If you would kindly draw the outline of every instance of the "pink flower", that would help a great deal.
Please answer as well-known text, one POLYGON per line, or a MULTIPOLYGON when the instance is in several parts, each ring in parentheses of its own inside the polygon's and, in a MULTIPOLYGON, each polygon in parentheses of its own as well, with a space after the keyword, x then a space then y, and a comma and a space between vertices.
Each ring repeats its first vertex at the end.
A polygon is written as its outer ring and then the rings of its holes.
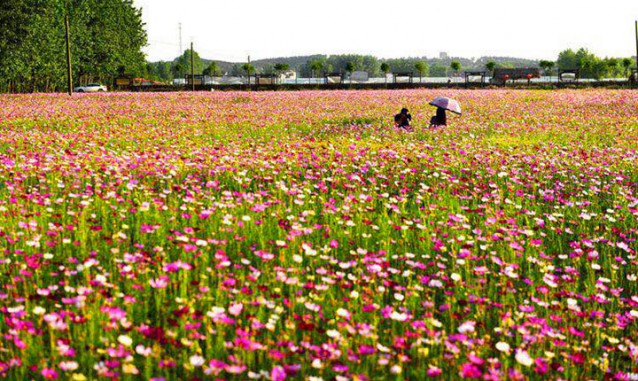
POLYGON ((59 376, 58 372, 53 369, 49 368, 43 368, 41 372, 42 376, 46 379, 57 379, 59 376))
POLYGON ((478 366, 472 363, 464 363, 462 366, 461 372, 461 376, 465 378, 480 378, 482 375, 482 373, 478 366))
POLYGON ((242 312, 243 308, 243 304, 241 303, 232 303, 228 310, 230 314, 234 316, 238 316, 242 312))
POLYGON ((152 288, 162 289, 163 288, 167 287, 169 279, 168 276, 160 276, 159 278, 155 279, 151 279, 149 282, 152 288))
POLYGON ((442 370, 439 368, 434 366, 430 366, 427 372, 427 375, 432 378, 437 377, 442 374, 442 370))
POLYGON ((535 364, 534 371, 539 374, 543 375, 547 373, 549 369, 548 363, 542 358, 541 359, 540 357, 535 359, 535 364))
POLYGON ((282 381, 286 380, 287 376, 285 371, 283 367, 279 366, 276 366, 272 368, 271 373, 271 380, 274 381, 282 381))

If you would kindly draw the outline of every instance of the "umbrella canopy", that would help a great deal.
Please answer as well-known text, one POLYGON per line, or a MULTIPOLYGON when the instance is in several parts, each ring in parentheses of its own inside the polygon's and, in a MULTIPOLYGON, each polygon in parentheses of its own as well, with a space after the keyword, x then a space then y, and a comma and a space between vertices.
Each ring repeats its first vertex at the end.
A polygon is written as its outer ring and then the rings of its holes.
POLYGON ((430 101, 430 105, 448 110, 455 113, 460 115, 462 113, 461 108, 459 102, 451 98, 445 97, 438 97, 431 102, 430 101))

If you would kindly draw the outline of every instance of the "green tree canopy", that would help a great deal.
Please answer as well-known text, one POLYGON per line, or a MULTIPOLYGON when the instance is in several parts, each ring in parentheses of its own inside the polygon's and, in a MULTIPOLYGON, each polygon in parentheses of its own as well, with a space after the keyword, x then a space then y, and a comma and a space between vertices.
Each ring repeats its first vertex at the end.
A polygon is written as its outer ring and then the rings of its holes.
POLYGON ((414 67, 418 73, 420 78, 424 76, 427 76, 429 72, 429 66, 426 62, 422 61, 417 61, 414 66, 414 67))
POLYGON ((197 75, 203 74, 203 63, 197 51, 191 51, 191 49, 187 49, 181 56, 176 59, 175 64, 176 68, 181 68, 180 72, 181 76, 187 75, 191 75, 191 54, 193 54, 193 58, 194 74, 197 75))
POLYGON ((546 74, 550 74, 551 76, 551 71, 555 64, 553 61, 546 60, 542 60, 539 62, 539 66, 544 70, 546 74))
POLYGON ((3 0, 0 4, 0 89, 7 91, 54 91, 62 89, 66 82, 65 16, 69 17, 73 71, 73 76, 76 84, 98 81, 111 83, 112 79, 122 71, 132 75, 143 75, 148 69, 141 48, 147 44, 147 37, 141 17, 141 11, 133 5, 132 0, 3 0))
POLYGON ((218 76, 222 74, 222 71, 217 62, 213 61, 211 61, 209 65, 203 70, 203 74, 209 76, 218 76))
POLYGON ((289 70, 289 65, 284 63, 278 63, 274 65, 274 69, 278 72, 284 72, 289 70))
POLYGON ((248 75, 254 74, 255 72, 255 68, 252 64, 248 63, 246 63, 242 65, 242 70, 248 75))
POLYGON ((489 61, 485 64, 485 68, 489 71, 493 73, 493 72, 497 65, 496 62, 493 61, 489 61))

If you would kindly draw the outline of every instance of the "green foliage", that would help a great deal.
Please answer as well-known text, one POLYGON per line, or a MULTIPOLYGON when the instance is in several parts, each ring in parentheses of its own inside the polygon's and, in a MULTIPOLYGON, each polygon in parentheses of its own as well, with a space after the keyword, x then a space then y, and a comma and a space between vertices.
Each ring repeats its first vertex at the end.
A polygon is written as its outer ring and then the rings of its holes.
POLYGON ((422 61, 417 61, 414 66, 419 75, 419 77, 427 76, 429 72, 429 66, 426 62, 422 61))
POLYGON ((430 67, 430 76, 433 77, 446 77, 447 75, 447 68, 440 64, 436 63, 430 67))
POLYGON ((629 71, 634 61, 630 58, 624 58, 622 61, 622 66, 624 70, 624 74, 625 76, 629 76, 629 71))
POLYGON ((352 62, 348 62, 345 67, 346 72, 351 73, 355 71, 356 70, 356 66, 355 63, 352 62))
POLYGON ((461 70, 461 64, 460 62, 455 60, 451 62, 450 67, 453 71, 457 72, 461 70))
POLYGON ((496 62, 493 61, 489 61, 485 64, 485 68, 489 71, 493 73, 493 72, 497 65, 496 62))
POLYGON ((203 70, 203 74, 209 76, 218 76, 222 74, 221 68, 219 66, 217 62, 213 61, 211 61, 209 65, 203 70))
POLYGON ((134 6, 132 0, 3 0, 0 6, 0 91, 54 91, 64 89, 66 82, 65 16, 69 15, 70 25, 72 61, 75 83, 101 82, 108 83, 122 70, 133 75, 141 75, 148 70, 141 48, 147 43, 147 37, 141 17, 141 11, 134 6))
POLYGON ((314 78, 316 74, 318 74, 323 70, 326 65, 326 63, 325 58, 319 58, 312 61, 308 64, 308 66, 311 72, 312 77, 314 78))
POLYGON ((203 73, 203 63, 197 51, 191 51, 191 49, 187 49, 181 56, 176 59, 175 64, 175 71, 174 69, 175 76, 183 76, 187 74, 190 75, 191 73, 191 54, 193 54, 193 58, 194 74, 198 75, 203 73))
POLYGON ((373 56, 357 55, 334 55, 329 57, 325 56, 319 56, 309 60, 306 64, 301 66, 300 73, 303 76, 309 76, 316 75, 322 72, 348 72, 347 67, 349 63, 353 64, 356 70, 360 70, 368 72, 372 76, 378 76, 380 73, 380 64, 377 58, 373 56))
POLYGON ((570 49, 560 52, 557 62, 558 68, 562 70, 570 70, 579 69, 581 78, 593 78, 597 79, 606 78, 613 78, 627 76, 632 60, 628 58, 621 59, 615 58, 600 58, 590 52, 583 47, 577 51, 570 49))
POLYGON ((244 74, 250 75, 255 73, 255 68, 252 64, 248 63, 246 63, 242 65, 242 70, 246 73, 244 74))
POLYGON ((389 64, 385 62, 381 64, 380 69, 384 74, 385 75, 387 75, 391 70, 391 68, 389 64))
POLYGON ((284 63, 278 63, 274 65, 274 67, 275 71, 280 72, 284 72, 289 70, 290 68, 288 64, 284 63))
POLYGON ((539 62, 539 66, 544 70, 546 75, 551 75, 551 71, 554 66, 555 66, 555 62, 547 60, 542 60, 539 62))

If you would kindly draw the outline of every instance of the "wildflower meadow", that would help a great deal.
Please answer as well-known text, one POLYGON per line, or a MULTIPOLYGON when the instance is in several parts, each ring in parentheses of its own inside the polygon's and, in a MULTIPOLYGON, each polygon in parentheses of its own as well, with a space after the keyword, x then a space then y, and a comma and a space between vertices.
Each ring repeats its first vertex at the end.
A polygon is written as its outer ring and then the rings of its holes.
POLYGON ((0 99, 0 376, 9 380, 340 380, 505 379, 628 380, 638 375, 638 92, 629 90, 508 91, 504 90, 408 90, 404 91, 302 91, 298 92, 114 93, 95 95, 2 95, 0 99), (427 103, 439 94, 457 98, 464 108, 463 116, 449 116, 447 128, 427 128, 434 109, 427 103), (412 132, 393 128, 392 116, 406 106, 414 116, 412 132))

